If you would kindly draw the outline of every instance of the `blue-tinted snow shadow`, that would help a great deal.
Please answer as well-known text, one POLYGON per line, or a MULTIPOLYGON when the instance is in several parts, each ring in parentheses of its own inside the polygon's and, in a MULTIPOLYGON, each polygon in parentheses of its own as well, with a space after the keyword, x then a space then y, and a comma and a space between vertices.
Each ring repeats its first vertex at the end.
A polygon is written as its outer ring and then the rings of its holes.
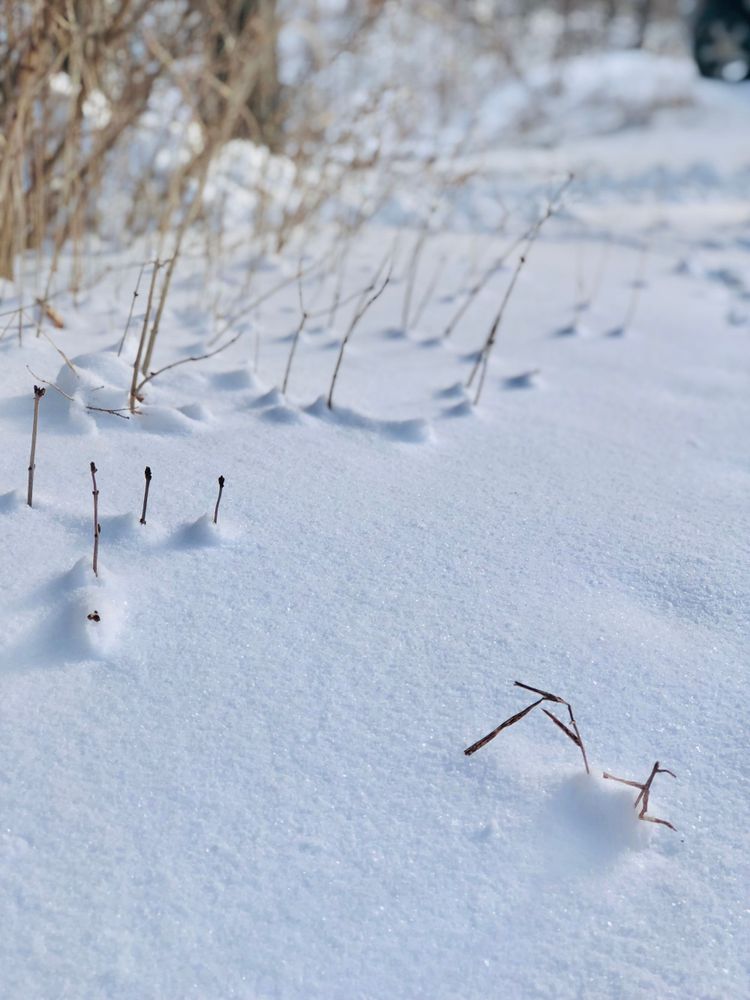
POLYGON ((551 789, 544 799, 535 824, 540 831, 541 846, 544 850, 544 864, 551 873, 561 875, 610 867, 626 851, 641 851, 647 846, 649 835, 633 808, 635 794, 609 784, 598 778, 582 773, 563 780, 551 789))
POLYGON ((386 420, 367 417, 351 409, 335 406, 329 409, 323 396, 303 411, 310 416, 329 424, 367 432, 392 441, 411 444, 429 442, 433 436, 429 422, 420 418, 400 420, 386 420))
POLYGON ((214 524, 212 515, 204 514, 195 520, 183 524, 175 530, 167 542, 167 546, 173 549, 184 550, 214 548, 220 546, 225 537, 224 530, 221 523, 214 524))
POLYGON ((124 608, 116 581, 105 575, 95 577, 88 559, 81 559, 69 570, 57 576, 34 595, 29 595, 29 603, 43 596, 45 603, 40 603, 35 614, 36 623, 11 645, 0 651, 0 673, 39 669, 57 669, 74 662, 106 659, 107 655, 115 646, 123 624, 124 608))
POLYGON ((0 514, 9 514, 20 509, 25 501, 18 490, 12 490, 0 495, 0 514))

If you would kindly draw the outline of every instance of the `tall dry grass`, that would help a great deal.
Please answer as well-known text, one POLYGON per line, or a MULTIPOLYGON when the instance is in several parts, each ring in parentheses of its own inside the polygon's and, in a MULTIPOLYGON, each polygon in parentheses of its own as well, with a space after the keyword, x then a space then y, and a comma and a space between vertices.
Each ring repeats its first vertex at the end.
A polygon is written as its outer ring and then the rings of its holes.
POLYGON ((0 278, 14 279, 17 259, 29 249, 45 247, 51 254, 53 274, 61 251, 69 242, 77 252, 86 231, 95 231, 106 209, 101 200, 103 177, 114 155, 123 149, 145 116, 157 86, 177 88, 202 134, 194 154, 176 166, 162 191, 153 186, 153 162, 136 163, 131 181, 132 210, 129 219, 133 226, 156 223, 161 234, 170 231, 188 183, 205 177, 209 160, 220 145, 239 133, 266 142, 278 135, 278 96, 275 49, 275 0, 32 0, 4 3, 0 8, 0 278))

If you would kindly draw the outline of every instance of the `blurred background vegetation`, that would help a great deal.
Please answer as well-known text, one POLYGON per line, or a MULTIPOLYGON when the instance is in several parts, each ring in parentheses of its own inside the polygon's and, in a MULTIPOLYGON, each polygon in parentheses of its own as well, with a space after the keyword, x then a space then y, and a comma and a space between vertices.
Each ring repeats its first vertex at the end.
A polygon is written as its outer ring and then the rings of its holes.
MULTIPOLYGON (((487 89, 505 78, 527 87, 534 68, 559 64, 580 54, 648 47, 652 52, 685 52, 689 45, 689 10, 678 0, 427 0, 300 0, 33 0, 3 4, 0 22, 0 277, 12 279, 18 255, 42 247, 55 258, 68 243, 79 244, 85 233, 168 234, 200 213, 214 158, 237 138, 285 157, 307 188, 289 204, 288 224, 324 203, 327 187, 341 179, 330 163, 345 160, 348 171, 386 156, 384 121, 400 140, 400 154, 438 155, 425 139, 437 135, 456 150, 469 149, 478 126, 472 115, 456 116, 456 110, 470 108, 487 89), (414 35, 415 46, 394 43, 414 35)), ((539 114, 556 81, 547 75, 536 106, 539 114)))

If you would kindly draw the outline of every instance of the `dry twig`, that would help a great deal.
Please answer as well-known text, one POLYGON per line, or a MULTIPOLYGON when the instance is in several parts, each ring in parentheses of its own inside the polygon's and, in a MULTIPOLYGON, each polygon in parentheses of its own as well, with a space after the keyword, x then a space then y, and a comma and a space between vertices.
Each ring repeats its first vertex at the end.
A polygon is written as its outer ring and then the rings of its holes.
POLYGON ((225 483, 225 479, 223 475, 218 476, 219 490, 214 512, 213 521, 214 524, 217 524, 219 507, 225 483))
POLYGON ((676 775, 672 771, 661 767, 658 761, 654 763, 651 774, 643 784, 634 781, 617 777, 603 771, 603 778, 615 781, 639 789, 634 805, 635 810, 641 805, 638 819, 666 826, 676 832, 676 828, 668 821, 647 815, 651 786, 657 774, 666 773, 676 779, 676 775))
POLYGON ((150 485, 152 475, 150 467, 146 466, 144 471, 145 483, 144 496, 143 500, 142 513, 139 524, 146 525, 146 519, 147 507, 150 485))
POLYGON ((333 374, 326 403, 329 410, 333 408, 333 394, 346 347, 357 325, 369 308, 382 294, 390 281, 391 275, 390 269, 383 282, 373 293, 369 298, 365 298, 366 294, 375 288, 388 258, 384 258, 373 280, 365 291, 359 305, 355 311, 346 333, 342 341, 333 374))
POLYGON ((96 474, 97 470, 93 460, 90 464, 90 468, 92 480, 94 541, 93 552, 93 573, 98 577, 98 554, 99 540, 101 529, 98 519, 98 499, 99 493, 96 481, 96 474))
POLYGON ((477 373, 481 371, 474 403, 478 405, 487 372, 490 354, 494 346, 503 316, 522 269, 527 261, 530 252, 544 224, 558 209, 562 196, 572 182, 573 176, 569 175, 565 182, 560 188, 554 198, 549 202, 545 211, 529 231, 521 254, 497 313, 484 344, 479 353, 475 364, 466 383, 467 388, 470 387, 477 373))
POLYGON ((560 704, 567 708, 569 715, 569 725, 565 724, 552 713, 545 709, 541 709, 566 735, 580 749, 582 756, 586 773, 591 774, 585 749, 570 703, 558 695, 515 681, 515 686, 539 695, 539 699, 500 724, 496 729, 489 733, 464 751, 465 755, 471 755, 491 741, 504 729, 516 723, 544 701, 560 704))
POLYGON ((39 404, 46 391, 46 390, 34 384, 34 408, 31 447, 28 471, 27 506, 32 507, 34 477, 35 465, 35 453, 37 437, 39 404))
POLYGON ((61 395, 73 403, 81 405, 88 411, 107 413, 122 419, 129 419, 129 416, 121 411, 129 409, 128 407, 116 408, 99 407, 89 404, 82 403, 74 397, 70 395, 63 390, 56 384, 48 380, 43 379, 34 373, 32 369, 27 365, 27 369, 34 378, 36 378, 45 385, 51 387, 61 395))

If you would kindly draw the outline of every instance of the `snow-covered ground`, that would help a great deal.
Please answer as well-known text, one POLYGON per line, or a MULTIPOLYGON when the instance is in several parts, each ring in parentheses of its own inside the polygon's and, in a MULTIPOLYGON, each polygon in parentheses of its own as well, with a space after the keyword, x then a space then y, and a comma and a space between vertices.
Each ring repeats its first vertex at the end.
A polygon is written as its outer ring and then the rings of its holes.
MULTIPOLYGON (((215 349, 215 305, 260 303, 226 332, 243 334, 226 352, 160 374, 131 419, 88 409, 126 407, 147 274, 122 356, 116 355, 144 250, 100 250, 85 263, 96 284, 52 299, 65 328, 7 328, 0 342, 0 514, 3 588, 0 609, 0 995, 4 998, 322 1000, 654 997, 723 1000, 748 996, 747 692, 750 507, 750 163, 745 136, 750 91, 698 83, 677 59, 683 95, 640 124, 582 133, 586 101, 559 110, 572 127, 553 148, 508 143, 472 154, 466 184, 445 190, 418 258, 409 325, 402 320, 417 229, 402 224, 420 195, 418 175, 340 252, 333 225, 304 247, 302 297, 310 316, 299 338, 285 397, 279 391, 299 317, 300 247, 262 261, 244 292, 252 248, 227 249, 209 284, 199 255, 186 254, 176 273, 152 367, 215 349), (471 287, 532 219, 569 169, 577 175, 563 208, 541 231, 505 313, 478 407, 464 384, 517 264, 515 249, 447 339, 441 336, 471 287), (462 750, 533 699, 512 686, 516 678, 571 701, 593 768, 587 779, 577 750, 537 709, 470 758, 462 750), (385 257, 393 279, 351 335, 330 411, 323 402, 351 314, 385 257), (638 821, 634 790, 601 779, 602 771, 644 782, 656 760, 677 774, 656 777, 648 810, 678 830, 638 821), (41 400, 33 509, 25 505, 34 382, 54 382, 41 400), (92 573, 91 461, 96 462, 101 530, 98 579, 92 573), (145 465, 153 471, 146 525, 139 524, 145 465), (485 218, 501 198, 510 212, 503 232, 485 218), (212 522, 218 475, 227 477, 216 527, 212 522), (339 279, 343 303, 329 322, 339 279)), ((641 92, 665 69, 641 56, 641 92)), ((619 55, 607 66, 608 80, 622 72, 619 55)))

